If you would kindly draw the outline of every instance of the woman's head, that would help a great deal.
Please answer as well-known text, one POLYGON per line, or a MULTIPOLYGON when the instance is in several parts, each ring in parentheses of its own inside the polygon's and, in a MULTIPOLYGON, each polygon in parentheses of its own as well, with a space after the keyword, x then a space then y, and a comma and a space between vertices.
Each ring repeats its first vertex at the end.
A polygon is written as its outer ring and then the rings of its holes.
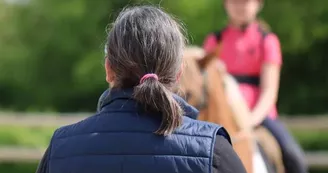
POLYGON ((133 87, 139 84, 139 80, 147 73, 154 73, 158 75, 161 83, 168 87, 172 86, 176 82, 176 78, 181 69, 183 51, 185 44, 185 38, 181 31, 181 26, 167 14, 161 10, 157 8, 149 6, 139 6, 137 7, 127 8, 120 13, 109 32, 107 44, 108 50, 108 62, 113 72, 115 73, 112 79, 114 83, 115 87, 133 87))
POLYGON ((109 32, 107 43, 106 74, 106 80, 113 85, 114 88, 134 88, 134 98, 148 109, 162 113, 162 123, 160 129, 156 132, 159 134, 170 134, 181 122, 181 117, 182 111, 179 105, 173 98, 170 90, 174 85, 181 71, 183 51, 185 46, 185 38, 182 32, 181 26, 167 14, 158 8, 150 6, 138 6, 123 10, 119 15, 109 32))
POLYGON ((224 0, 224 5, 229 17, 230 21, 238 25, 243 25, 248 23, 256 19, 257 15, 260 10, 262 6, 263 0, 224 0))

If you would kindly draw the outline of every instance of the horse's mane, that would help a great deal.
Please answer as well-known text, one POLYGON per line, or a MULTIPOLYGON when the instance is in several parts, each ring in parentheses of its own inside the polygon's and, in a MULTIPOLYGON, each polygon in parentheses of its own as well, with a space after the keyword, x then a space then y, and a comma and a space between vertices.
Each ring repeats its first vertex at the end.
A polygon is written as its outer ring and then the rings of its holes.
MULTIPOLYGON (((225 74, 221 73, 218 67, 216 56, 209 54, 205 55, 205 53, 193 54, 197 49, 194 47, 190 47, 186 49, 184 59, 186 65, 183 71, 180 83, 181 88, 186 92, 191 92, 192 97, 187 101, 194 106, 204 97, 203 87, 206 87, 207 91, 205 97, 207 104, 205 108, 200 110, 199 120, 201 120, 219 124, 226 128, 232 138, 233 137, 240 132, 241 129, 248 128, 247 121, 244 115, 243 118, 238 118, 235 113, 241 113, 236 111, 238 104, 243 104, 242 99, 235 104, 233 99, 238 98, 233 95, 231 90, 224 88, 234 84, 230 83, 224 87, 224 84, 228 79, 233 80, 232 78, 227 78, 225 74), (227 92, 231 94, 227 98, 227 92)), ((248 170, 251 170, 251 162, 252 145, 251 140, 245 140, 234 145, 235 148, 248 170)), ((199 53, 203 49, 199 48, 199 53)))
POLYGON ((216 58, 217 55, 220 49, 220 45, 218 45, 212 52, 208 52, 204 53, 202 58, 198 59, 198 64, 200 69, 202 69, 206 68, 211 61, 216 58))

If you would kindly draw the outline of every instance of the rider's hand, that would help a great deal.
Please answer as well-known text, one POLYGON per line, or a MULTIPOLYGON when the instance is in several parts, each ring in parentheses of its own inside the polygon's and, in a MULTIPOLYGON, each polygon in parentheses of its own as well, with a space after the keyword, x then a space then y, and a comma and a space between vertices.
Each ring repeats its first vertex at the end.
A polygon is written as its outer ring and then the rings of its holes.
POLYGON ((251 114, 251 119, 252 127, 255 128, 261 124, 263 120, 258 118, 260 116, 252 115, 251 114))

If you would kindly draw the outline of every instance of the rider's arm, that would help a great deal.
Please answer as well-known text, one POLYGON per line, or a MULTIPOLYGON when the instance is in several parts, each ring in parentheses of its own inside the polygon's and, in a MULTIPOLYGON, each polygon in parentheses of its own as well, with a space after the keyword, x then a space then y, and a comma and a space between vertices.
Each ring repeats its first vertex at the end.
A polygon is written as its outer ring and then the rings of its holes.
POLYGON ((213 170, 212 173, 246 173, 246 171, 240 159, 236 153, 233 149, 231 145, 225 137, 217 135, 216 139, 213 154, 213 162, 212 166, 213 170))
POLYGON ((253 124, 255 126, 261 123, 270 112, 272 107, 276 102, 278 93, 280 77, 280 71, 282 62, 282 58, 280 44, 278 39, 276 35, 270 34, 265 38, 264 43, 264 56, 261 74, 260 79, 261 82, 260 87, 260 94, 259 99, 257 103, 252 112, 253 124))

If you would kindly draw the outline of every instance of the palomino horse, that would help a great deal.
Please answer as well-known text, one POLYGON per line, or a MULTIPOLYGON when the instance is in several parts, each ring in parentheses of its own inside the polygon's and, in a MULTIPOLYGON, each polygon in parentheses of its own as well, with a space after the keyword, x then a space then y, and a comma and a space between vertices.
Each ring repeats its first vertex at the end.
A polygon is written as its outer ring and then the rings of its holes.
MULTIPOLYGON (((263 127, 259 127, 253 131, 255 137, 257 141, 263 149, 267 160, 266 161, 268 165, 269 172, 284 173, 284 168, 282 160, 282 157, 279 145, 276 140, 271 134, 268 130, 263 127)), ((246 118, 251 115, 249 115, 250 111, 247 106, 246 102, 242 96, 237 83, 232 76, 231 76, 223 72, 223 80, 225 84, 225 92, 231 107, 236 117, 236 121, 246 121, 242 117, 246 118)), ((264 172, 257 168, 259 167, 261 160, 260 161, 261 154, 255 145, 255 152, 253 156, 253 164, 255 169, 254 172, 264 172)))
MULTIPOLYGON (((202 49, 195 47, 191 47, 186 49, 184 57, 186 64, 179 85, 180 89, 186 96, 189 103, 200 110, 199 120, 207 121, 219 124, 225 127, 231 136, 234 149, 241 159, 248 173, 263 173, 268 172, 252 136, 253 132, 251 129, 250 123, 248 123, 249 111, 245 101, 242 97, 237 85, 233 78, 224 72, 216 59, 212 58, 204 57, 204 53, 202 49)), ((274 153, 270 152, 268 159, 275 167, 277 173, 283 173, 282 160, 278 144, 270 134, 263 128, 257 128, 255 133, 264 149, 266 154, 270 151, 275 151, 274 153)))

